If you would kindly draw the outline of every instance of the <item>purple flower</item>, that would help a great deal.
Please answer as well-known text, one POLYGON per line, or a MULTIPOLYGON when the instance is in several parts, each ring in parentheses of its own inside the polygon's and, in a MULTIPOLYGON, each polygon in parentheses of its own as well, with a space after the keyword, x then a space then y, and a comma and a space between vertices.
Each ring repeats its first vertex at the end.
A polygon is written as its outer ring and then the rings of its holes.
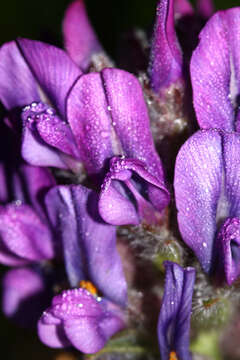
POLYGON ((44 196, 51 186, 55 185, 55 181, 47 169, 27 165, 17 156, 14 150, 15 146, 9 130, 2 123, 1 130, 1 140, 4 144, 8 143, 11 146, 13 153, 5 152, 0 156, 4 157, 0 163, 0 173, 1 189, 0 200, 2 204, 0 206, 0 262, 4 264, 12 266, 21 265, 46 259, 51 259, 54 255, 56 250, 51 231, 48 222, 43 200, 44 196))
POLYGON ((239 54, 240 48, 240 8, 235 8, 224 11, 217 12, 208 22, 200 34, 200 42, 193 54, 191 62, 191 74, 193 90, 194 102, 197 118, 200 127, 204 129, 217 128, 227 131, 239 131, 239 102, 240 80, 240 58, 239 54))
MULTIPOLYGON (((24 126, 23 135, 22 154, 25 160, 34 165, 43 166, 53 166, 65 169, 69 168, 78 173, 82 164, 99 186, 105 175, 109 160, 115 156, 127 157, 126 162, 131 173, 128 177, 128 181, 123 180, 123 186, 119 185, 117 192, 110 182, 108 188, 112 190, 112 202, 116 202, 115 196, 122 197, 122 204, 127 203, 128 211, 125 218, 121 219, 116 211, 117 219, 108 210, 109 195, 104 182, 102 194, 107 195, 101 197, 100 213, 104 220, 113 224, 137 223, 144 218, 146 211, 142 211, 143 206, 152 209, 152 215, 147 215, 146 221, 156 222, 155 212, 163 210, 169 201, 169 193, 164 182, 164 176, 161 162, 154 148, 147 110, 139 82, 134 76, 124 71, 116 69, 105 69, 100 73, 92 73, 80 76, 81 72, 65 53, 59 49, 45 44, 24 39, 20 39, 17 43, 7 44, 1 48, 2 60, 0 67, 4 82, 0 83, 0 96, 4 104, 8 109, 28 103, 35 97, 35 101, 24 107, 22 115, 24 126), (28 86, 25 90, 23 83, 20 79, 17 85, 15 98, 11 99, 12 93, 10 89, 21 70, 22 77, 28 82, 28 86), (128 191, 123 188, 128 188, 133 193, 139 210, 135 210, 135 206, 129 201, 128 191), (42 92, 38 92, 38 83, 45 92, 46 102, 39 101, 44 99, 42 92), (11 58, 15 58, 13 66, 9 67, 11 58), (55 106, 56 110, 49 106, 49 102, 55 106), (140 167, 145 171, 139 171, 140 167), (51 68, 55 69, 52 74, 51 68), (8 80, 7 89, 5 84, 8 80)), ((121 181, 120 173, 125 171, 123 165, 115 179, 121 181)), ((120 210, 123 213, 127 206, 120 210)), ((106 174, 108 180, 112 176, 106 174)), ((110 175, 114 170, 110 168, 110 175)))
POLYGON ((58 186, 50 190, 46 197, 46 204, 50 220, 53 227, 57 232, 61 240, 63 249, 66 270, 71 286, 76 287, 81 280, 90 280, 106 298, 125 307, 127 294, 126 291, 126 284, 123 273, 121 261, 116 248, 116 229, 114 226, 107 224, 100 218, 97 207, 98 197, 96 193, 80 185, 76 186, 58 186))
POLYGON ((176 163, 174 184, 179 227, 183 239, 194 252, 198 258, 204 270, 208 273, 220 268, 217 275, 221 279, 225 278, 229 285, 240 275, 240 262, 239 232, 240 228, 239 185, 238 177, 239 171, 239 167, 240 135, 236 133, 230 133, 213 130, 208 131, 200 131, 193 135, 182 147, 177 157, 176 163))
POLYGON ((54 297, 51 306, 43 314, 38 324, 38 333, 41 340, 49 346, 58 348, 70 346, 72 345, 82 352, 87 353, 94 353, 100 350, 114 333, 124 328, 124 324, 123 315, 116 306, 104 299, 93 296, 88 290, 82 288, 74 289, 65 291, 60 295, 54 297))
POLYGON ((190 321, 192 306, 192 298, 195 279, 195 269, 190 267, 184 269, 176 263, 166 261, 165 264, 166 276, 164 294, 158 322, 158 336, 161 360, 172 360, 176 359, 183 360, 191 360, 192 357, 189 351, 189 343, 190 321))
POLYGON ((115 227, 104 223, 99 216, 97 210, 97 195, 83 186, 60 186, 50 190, 46 198, 46 203, 49 210, 50 218, 53 226, 58 228, 62 242, 66 269, 70 283, 75 289, 70 289, 53 298, 51 306, 45 311, 39 321, 38 330, 40 339, 50 347, 63 347, 72 345, 82 352, 89 353, 96 352, 102 348, 110 337, 125 326, 124 314, 123 309, 126 305, 126 282, 124 278, 121 262, 116 247, 116 240, 115 227), (99 290, 103 297, 97 294, 99 290), (97 286, 97 291, 93 285, 97 286), (83 288, 75 288, 80 286, 83 288))
POLYGON ((22 154, 25 160, 33 165, 40 166, 53 166, 65 169, 69 168, 78 169, 78 163, 72 157, 76 155, 74 145, 65 146, 69 135, 69 143, 74 142, 71 136, 71 133, 65 121, 66 117, 65 111, 67 94, 75 81, 81 75, 81 71, 71 60, 65 52, 53 46, 45 44, 41 42, 24 39, 19 39, 15 42, 11 42, 2 46, 0 50, 0 98, 3 104, 10 113, 16 108, 19 112, 23 108, 23 118, 24 122, 22 154), (46 136, 49 131, 49 143, 43 143, 42 137, 46 136), (55 108, 56 112, 52 110, 52 106, 55 108), (53 126, 48 126, 50 122, 53 126), (52 132, 57 132, 57 136, 52 132))

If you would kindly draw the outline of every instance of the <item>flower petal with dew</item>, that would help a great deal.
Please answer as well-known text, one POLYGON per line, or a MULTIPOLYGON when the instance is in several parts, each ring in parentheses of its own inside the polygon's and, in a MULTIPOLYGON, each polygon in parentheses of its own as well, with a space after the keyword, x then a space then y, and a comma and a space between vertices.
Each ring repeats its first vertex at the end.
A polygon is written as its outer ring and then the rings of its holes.
POLYGON ((199 260, 204 270, 209 273, 216 267, 216 261, 220 262, 219 266, 224 270, 217 275, 222 279, 225 277, 228 284, 230 284, 239 276, 240 258, 240 249, 238 237, 240 212, 239 191, 239 167, 240 135, 236 133, 230 133, 213 130, 200 131, 193 135, 181 148, 176 161, 174 185, 175 189, 176 203, 178 214, 178 223, 183 239, 191 248, 195 253, 199 260))
MULTIPOLYGON (((73 84, 81 74, 80 69, 73 62, 64 51, 53 46, 41 42, 24 39, 17 40, 3 45, 0 49, 0 98, 3 104, 10 112, 17 109, 19 111, 23 108, 34 103, 44 102, 45 104, 53 106, 63 121, 65 121, 65 104, 68 93, 73 84)), ((42 152, 44 149, 37 133, 32 133, 32 119, 29 115, 29 122, 25 119, 23 138, 23 157, 30 163, 34 165, 53 166, 67 168, 59 153, 53 147, 49 146, 45 151, 49 164, 46 164, 47 160, 40 156, 41 152, 36 150, 40 147, 42 152)))
POLYGON ((46 203, 51 222, 60 234, 63 248, 66 269, 71 286, 77 286, 81 280, 90 280, 106 298, 123 306, 126 306, 127 294, 126 282, 123 273, 122 264, 116 246, 116 231, 114 226, 104 223, 98 214, 97 205, 98 198, 96 193, 80 185, 78 186, 58 186, 49 191, 46 198, 46 203))
POLYGON ((166 274, 164 293, 163 299, 158 322, 158 333, 159 347, 162 360, 191 360, 192 357, 189 351, 190 320, 192 307, 192 298, 195 279, 195 269, 190 267, 184 269, 177 264, 169 261, 164 262, 166 274))
POLYGON ((235 8, 224 11, 219 11, 211 18, 200 33, 200 42, 196 49, 193 53, 191 61, 191 75, 193 90, 193 100, 198 122, 201 128, 205 129, 214 128, 218 128, 226 131, 239 130, 239 118, 240 70, 240 59, 239 55, 240 47, 240 8, 235 8))
POLYGON ((51 347, 64 347, 72 345, 84 353, 94 353, 100 350, 114 333, 124 328, 124 321, 116 306, 106 300, 94 297, 88 290, 80 288, 70 290, 66 290, 61 294, 53 298, 51 306, 44 312, 38 323, 38 334, 42 342, 51 347))
POLYGON ((176 36, 174 20, 174 0, 160 0, 157 6, 157 12, 151 51, 149 70, 150 81, 152 89, 157 93, 167 88, 172 84, 182 79, 183 64, 181 50, 176 36))

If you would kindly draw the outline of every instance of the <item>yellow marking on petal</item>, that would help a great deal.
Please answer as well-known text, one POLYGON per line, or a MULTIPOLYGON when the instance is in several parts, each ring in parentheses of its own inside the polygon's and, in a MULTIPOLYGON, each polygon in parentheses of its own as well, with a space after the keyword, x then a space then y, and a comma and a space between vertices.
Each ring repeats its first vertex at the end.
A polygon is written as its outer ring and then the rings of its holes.
POLYGON ((97 296, 97 290, 95 286, 89 281, 82 280, 81 282, 80 280, 79 286, 84 289, 85 289, 90 292, 93 296, 97 296))
POLYGON ((169 355, 169 360, 178 360, 177 355, 175 351, 171 351, 169 355))

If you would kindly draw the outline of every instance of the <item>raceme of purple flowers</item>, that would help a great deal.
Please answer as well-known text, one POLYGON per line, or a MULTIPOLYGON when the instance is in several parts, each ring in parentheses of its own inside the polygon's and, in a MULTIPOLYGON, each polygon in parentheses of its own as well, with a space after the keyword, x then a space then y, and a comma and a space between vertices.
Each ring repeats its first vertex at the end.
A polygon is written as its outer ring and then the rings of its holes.
POLYGON ((240 275, 240 124, 240 7, 214 13, 211 1, 197 1, 197 14, 186 0, 162 0, 158 2, 148 67, 144 69, 144 75, 113 67, 113 62, 104 51, 89 21, 83 0, 75 0, 67 9, 63 23, 65 51, 43 42, 19 38, 0 47, 0 99, 6 110, 1 123, 0 188, 0 263, 13 267, 3 277, 3 295, 2 308, 5 315, 24 325, 37 326, 39 338, 47 346, 55 348, 74 347, 83 353, 95 353, 101 350, 113 336, 134 327, 136 331, 145 327, 144 334, 151 333, 151 311, 159 318, 154 327, 162 360, 190 360, 190 321, 194 296, 194 283, 199 288, 199 278, 195 278, 196 268, 210 284, 221 288, 226 285, 233 285, 240 275), (165 133, 160 140, 169 147, 158 147, 154 133, 177 106, 181 106, 188 126, 180 133, 165 133), (180 140, 181 146, 176 157, 173 180, 163 166, 165 156, 180 140), (182 39, 177 27, 187 25, 186 19, 202 28, 197 45, 197 36, 182 39), (150 281, 143 285, 136 281, 139 263, 143 269, 143 281, 151 267, 155 269, 150 281), (145 290, 154 296, 155 305, 147 309, 142 317, 145 290), (169 249, 173 242, 180 250, 174 259, 161 253, 162 249, 169 249), (176 99, 169 105, 169 96, 176 91, 183 95, 176 106, 176 99), (193 90, 194 116, 191 104, 190 84, 193 90), (32 316, 23 316, 27 308, 32 316), (161 266, 156 262, 161 257, 161 266))

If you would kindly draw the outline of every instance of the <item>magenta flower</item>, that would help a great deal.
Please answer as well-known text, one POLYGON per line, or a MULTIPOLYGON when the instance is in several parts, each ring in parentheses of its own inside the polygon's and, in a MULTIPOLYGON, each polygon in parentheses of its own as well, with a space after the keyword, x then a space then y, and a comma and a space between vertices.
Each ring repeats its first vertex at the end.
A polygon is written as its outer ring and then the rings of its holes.
POLYGON ((161 356, 161 360, 177 359, 182 360, 191 360, 192 357, 189 351, 189 343, 190 321, 192 306, 192 298, 195 279, 195 269, 189 267, 185 269, 175 263, 167 261, 165 263, 166 276, 164 294, 158 321, 158 333, 159 347, 161 356))
POLYGON ((99 289, 89 284, 86 289, 80 288, 70 289, 53 298, 51 306, 45 311, 39 321, 38 332, 41 340, 50 347, 63 347, 72 345, 81 351, 87 353, 91 353, 99 351, 111 336, 125 326, 124 314, 123 309, 126 305, 126 282, 123 275, 122 266, 116 247, 115 227, 104 223, 99 216, 97 210, 97 197, 95 193, 81 186, 60 186, 53 189, 47 194, 46 202, 53 226, 58 229, 62 240, 66 270, 71 285, 75 287, 90 281, 99 289), (96 294, 99 290, 103 297, 96 294))
POLYGON ((239 171, 239 161, 238 159, 240 139, 239 134, 235 133, 228 133, 215 130, 200 131, 193 135, 182 147, 177 157, 175 171, 175 177, 174 182, 179 228, 182 235, 183 239, 194 252, 198 258, 204 270, 209 273, 214 272, 220 267, 221 271, 218 275, 221 279, 225 278, 228 284, 232 284, 240 274, 240 261, 239 232, 240 228, 239 187, 238 175, 239 171))

